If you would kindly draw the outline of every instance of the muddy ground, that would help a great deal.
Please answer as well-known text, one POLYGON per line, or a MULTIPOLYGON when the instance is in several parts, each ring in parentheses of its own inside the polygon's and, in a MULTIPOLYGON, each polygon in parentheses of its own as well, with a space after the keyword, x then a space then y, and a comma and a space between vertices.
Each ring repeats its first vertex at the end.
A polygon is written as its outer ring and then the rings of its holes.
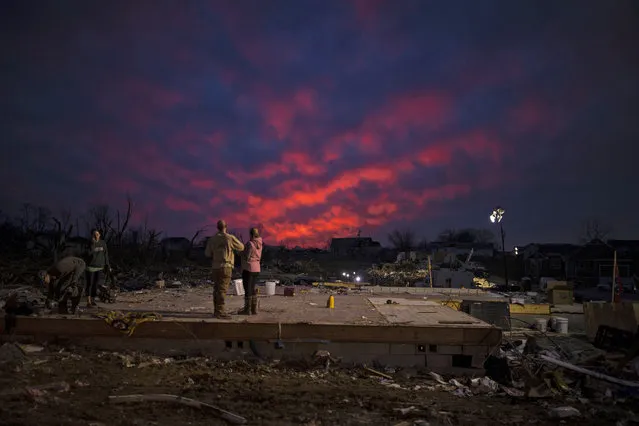
POLYGON ((525 424, 608 425, 627 424, 632 402, 613 404, 561 399, 528 400, 501 395, 479 394, 462 398, 439 388, 428 374, 410 370, 389 372, 393 380, 384 379, 361 368, 342 368, 338 366, 312 365, 311 360, 304 365, 281 362, 234 361, 223 362, 204 358, 164 359, 138 354, 105 353, 87 349, 50 345, 41 351, 17 354, 15 359, 0 363, 0 425, 219 425, 228 424, 217 418, 211 410, 185 407, 168 402, 115 404, 108 402, 109 395, 146 394, 161 393, 179 395, 205 402, 245 417, 250 425, 407 425, 420 424, 441 425, 525 424), (548 409, 565 405, 573 406, 581 412, 581 417, 562 420, 550 418, 548 409), (43 390, 36 387, 56 383, 53 389, 43 390), (415 407, 404 415, 397 409, 415 407))

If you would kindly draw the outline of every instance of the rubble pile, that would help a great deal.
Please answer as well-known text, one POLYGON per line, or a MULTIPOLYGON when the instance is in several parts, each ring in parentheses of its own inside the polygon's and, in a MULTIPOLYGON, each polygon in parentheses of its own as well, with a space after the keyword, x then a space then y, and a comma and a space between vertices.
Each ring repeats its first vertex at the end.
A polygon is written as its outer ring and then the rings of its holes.
MULTIPOLYGON (((619 362, 625 355, 621 353, 611 353, 596 348, 587 342, 574 337, 562 336, 551 337, 542 333, 537 336, 524 334, 523 338, 512 340, 505 340, 500 348, 487 361, 485 365, 487 377, 499 385, 500 390, 513 397, 532 399, 543 401, 548 405, 550 417, 561 418, 596 414, 592 404, 619 404, 639 400, 639 372, 636 367, 639 358, 620 369, 619 362), (555 402, 561 402, 561 406, 551 407, 555 402)), ((453 391, 461 396, 469 394, 472 385, 457 386, 453 391)))
POLYGON ((414 284, 415 282, 427 280, 428 272, 426 265, 416 262, 407 261, 398 263, 387 263, 375 266, 367 271, 372 285, 393 286, 402 286, 414 284))

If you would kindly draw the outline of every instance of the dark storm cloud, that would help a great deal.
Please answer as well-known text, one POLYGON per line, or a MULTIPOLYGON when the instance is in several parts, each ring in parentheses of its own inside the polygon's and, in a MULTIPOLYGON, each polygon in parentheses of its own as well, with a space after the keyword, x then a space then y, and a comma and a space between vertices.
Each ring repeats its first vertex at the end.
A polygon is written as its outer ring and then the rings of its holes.
POLYGON ((362 229, 383 236, 393 226, 408 224, 432 237, 443 227, 485 226, 493 204, 507 205, 509 240, 516 244, 533 239, 574 240, 574 223, 592 214, 608 217, 621 237, 634 231, 630 217, 637 207, 633 160, 636 156, 638 82, 637 7, 633 2, 471 1, 430 2, 418 0, 286 1, 191 1, 181 3, 145 0, 104 2, 6 1, 1 6, 0 128, 4 153, 0 177, 17 184, 2 194, 2 203, 9 210, 26 200, 80 211, 95 202, 122 203, 125 192, 132 195, 140 212, 171 234, 186 234, 223 216, 236 228, 261 223, 270 239, 309 244, 362 229))

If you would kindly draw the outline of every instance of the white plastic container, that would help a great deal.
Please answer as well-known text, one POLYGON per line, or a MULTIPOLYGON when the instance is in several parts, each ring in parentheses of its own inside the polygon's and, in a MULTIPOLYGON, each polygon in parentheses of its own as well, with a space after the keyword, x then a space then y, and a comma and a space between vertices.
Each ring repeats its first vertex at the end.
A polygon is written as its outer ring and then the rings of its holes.
POLYGON ((266 281, 265 286, 265 292, 266 296, 271 296, 275 295, 276 290, 276 286, 277 282, 275 281, 266 281))
POLYGON ((245 293, 242 280, 240 279, 235 279, 237 280, 233 280, 234 289, 236 297, 237 296, 243 296, 245 293))
POLYGON ((538 318, 540 319, 536 319, 536 329, 540 331, 541 332, 546 332, 547 326, 547 320, 543 318, 538 318))
POLYGON ((568 318, 558 317, 556 319, 556 325, 555 329, 557 333, 564 334, 568 334, 568 318))

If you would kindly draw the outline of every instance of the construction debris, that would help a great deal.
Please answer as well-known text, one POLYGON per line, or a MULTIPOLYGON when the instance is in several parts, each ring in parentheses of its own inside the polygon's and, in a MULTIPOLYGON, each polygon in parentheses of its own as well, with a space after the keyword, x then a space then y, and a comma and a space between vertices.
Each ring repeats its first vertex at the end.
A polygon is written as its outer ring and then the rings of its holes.
POLYGON ((373 285, 392 286, 408 286, 420 281, 425 281, 428 276, 428 270, 426 264, 408 261, 397 263, 387 263, 375 266, 367 271, 370 280, 373 285))

